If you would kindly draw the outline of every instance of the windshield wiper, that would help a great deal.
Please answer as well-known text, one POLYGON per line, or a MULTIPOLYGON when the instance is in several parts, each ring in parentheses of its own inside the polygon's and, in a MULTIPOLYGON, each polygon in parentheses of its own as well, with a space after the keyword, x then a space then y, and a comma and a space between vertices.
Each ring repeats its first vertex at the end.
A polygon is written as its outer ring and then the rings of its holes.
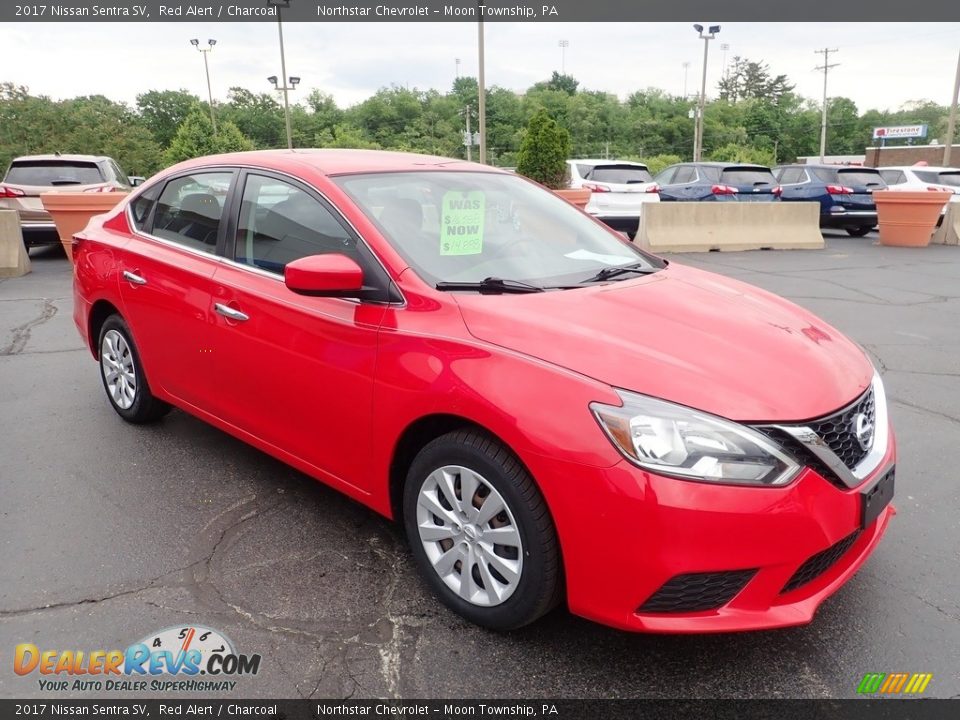
POLYGON ((593 276, 581 282, 584 283, 601 282, 626 273, 633 273, 643 275, 650 274, 656 272, 659 268, 638 264, 621 266, 611 266, 603 268, 593 276))
POLYGON ((494 277, 488 277, 481 281, 474 282, 440 281, 435 286, 437 290, 463 291, 476 291, 481 294, 524 293, 545 292, 543 287, 519 281, 494 277))

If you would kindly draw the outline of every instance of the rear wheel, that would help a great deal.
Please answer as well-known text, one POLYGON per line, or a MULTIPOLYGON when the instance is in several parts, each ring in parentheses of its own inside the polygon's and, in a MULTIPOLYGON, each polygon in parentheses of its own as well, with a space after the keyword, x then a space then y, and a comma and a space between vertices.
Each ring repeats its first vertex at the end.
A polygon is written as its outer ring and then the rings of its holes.
POLYGON ((403 510, 406 534, 421 574, 445 605, 472 622, 496 630, 511 630, 531 623, 553 608, 560 599, 560 558, 557 537, 545 501, 527 471, 505 446, 479 431, 455 431, 434 440, 422 449, 410 467, 404 489, 403 510))
POLYGON ((863 237, 867 235, 872 230, 872 226, 862 226, 858 227, 850 227, 846 228, 846 232, 851 236, 856 237, 863 237))
POLYGON ((170 411, 171 406, 153 396, 145 377, 137 350, 128 327, 120 315, 114 314, 106 320, 101 328, 99 340, 100 374, 105 391, 112 407, 123 419, 131 423, 140 424, 156 421, 170 411))

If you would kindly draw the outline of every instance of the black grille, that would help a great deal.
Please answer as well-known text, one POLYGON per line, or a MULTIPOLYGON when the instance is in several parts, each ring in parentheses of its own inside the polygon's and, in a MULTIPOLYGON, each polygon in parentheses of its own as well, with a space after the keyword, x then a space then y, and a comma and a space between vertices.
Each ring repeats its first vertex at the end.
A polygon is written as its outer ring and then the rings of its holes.
POLYGON ((855 419, 860 413, 864 414, 871 425, 875 424, 875 406, 873 389, 871 387, 856 403, 833 415, 808 424, 810 428, 817 433, 847 467, 852 469, 860 463, 869 451, 862 448, 856 436, 855 419))
POLYGON ((862 530, 858 530, 839 541, 825 550, 818 553, 809 558, 794 574, 780 592, 786 593, 794 590, 814 580, 825 572, 831 567, 846 553, 859 537, 862 530))
POLYGON ((675 576, 669 580, 637 610, 641 613, 671 613, 704 611, 716 609, 727 603, 735 597, 756 573, 756 569, 734 571, 694 573, 675 576))
MULTIPOLYGON (((871 388, 853 404, 834 414, 802 425, 811 429, 822 439, 848 468, 852 469, 861 462, 868 452, 862 449, 856 437, 855 419, 861 411, 865 414, 870 423, 875 424, 875 406, 873 389, 871 388)), ((836 486, 846 489, 846 484, 831 470, 806 446, 787 433, 772 426, 755 426, 756 429, 774 440, 802 464, 809 467, 836 486)))

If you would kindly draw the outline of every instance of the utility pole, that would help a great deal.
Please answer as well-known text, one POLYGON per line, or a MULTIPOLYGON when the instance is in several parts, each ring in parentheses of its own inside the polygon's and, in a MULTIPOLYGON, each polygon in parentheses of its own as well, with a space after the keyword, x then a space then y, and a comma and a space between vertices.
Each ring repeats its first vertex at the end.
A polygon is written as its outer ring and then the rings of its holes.
POLYGON ((954 88, 951 108, 950 111, 943 160, 943 167, 950 167, 952 147, 953 143, 957 120, 958 108, 958 101, 960 101, 960 57, 958 57, 958 62, 954 88))
MULTIPOLYGON (((479 154, 478 161, 482 164, 486 164, 486 151, 485 82, 484 45, 484 23, 481 15, 478 24, 478 110, 479 133, 480 135, 479 142, 479 154)), ((482 12, 478 0, 478 13, 482 12)))
POLYGON ((471 110, 471 105, 467 103, 466 110, 466 154, 466 158, 468 162, 472 161, 472 143, 471 120, 470 116, 471 110))
POLYGON ((823 70, 824 75, 823 96, 821 127, 820 150, 820 162, 825 163, 827 127, 827 104, 828 100, 827 93, 828 73, 831 68, 837 67, 839 63, 829 64, 829 54, 838 52, 838 49, 824 48, 825 49, 815 51, 815 53, 824 55, 824 64, 815 68, 817 70, 823 70))
POLYGON ((707 65, 708 57, 709 41, 714 39, 721 29, 719 25, 709 27, 705 34, 703 25, 694 24, 692 28, 699 33, 699 38, 704 41, 704 52, 701 90, 698 107, 693 161, 698 163, 702 158, 702 153, 704 130, 704 116, 706 93, 707 65))
POLYGON ((558 44, 561 50, 561 74, 565 74, 565 52, 567 47, 569 47, 569 40, 561 39, 558 44))

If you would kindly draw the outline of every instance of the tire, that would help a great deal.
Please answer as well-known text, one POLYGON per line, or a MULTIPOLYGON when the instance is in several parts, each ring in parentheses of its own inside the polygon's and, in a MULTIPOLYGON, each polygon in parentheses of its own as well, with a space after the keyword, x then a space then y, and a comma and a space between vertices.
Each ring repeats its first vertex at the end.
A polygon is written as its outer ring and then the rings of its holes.
POLYGON ((416 456, 408 472, 403 495, 403 518, 408 541, 421 575, 441 601, 459 615, 480 626, 499 631, 512 630, 534 622, 560 602, 562 587, 559 542, 546 504, 535 483, 517 458, 504 445, 478 430, 460 430, 443 435, 426 445, 416 456), (459 496, 475 484, 476 488, 467 506, 459 496), (469 578, 462 573, 465 560, 470 566, 469 578), (502 502, 503 509, 488 519, 484 516, 497 510, 502 502), (502 543, 493 542, 493 532, 502 543))
POLYGON ((100 375, 109 402, 118 415, 126 421, 135 424, 143 424, 157 421, 170 411, 171 406, 155 397, 151 392, 132 336, 126 323, 118 314, 109 316, 101 328, 98 343, 100 375))
POLYGON ((849 227, 845 228, 846 232, 853 237, 863 237, 867 235, 872 230, 872 226, 860 226, 858 227, 849 227))

